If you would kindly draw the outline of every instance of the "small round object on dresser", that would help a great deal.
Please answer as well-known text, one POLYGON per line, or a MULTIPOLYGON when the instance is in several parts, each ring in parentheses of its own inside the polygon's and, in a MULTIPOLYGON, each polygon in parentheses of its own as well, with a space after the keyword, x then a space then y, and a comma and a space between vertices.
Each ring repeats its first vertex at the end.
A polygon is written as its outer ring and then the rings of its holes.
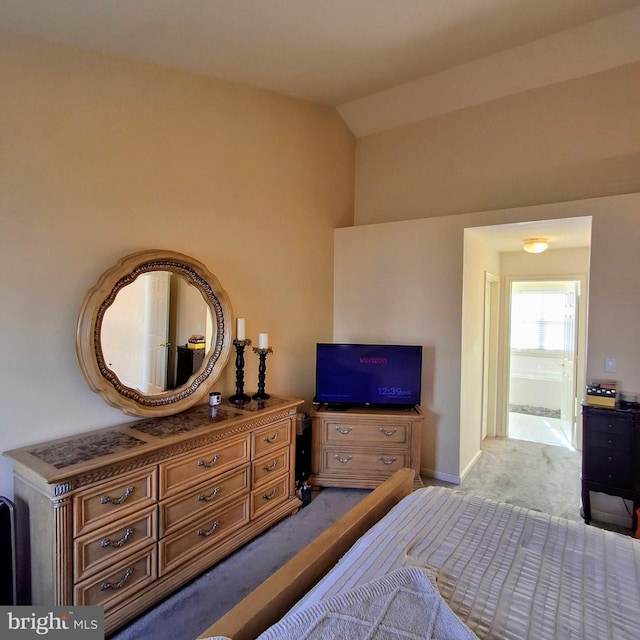
POLYGON ((619 403, 621 408, 636 409, 640 408, 640 405, 638 401, 638 394, 633 392, 621 391, 620 396, 619 403))

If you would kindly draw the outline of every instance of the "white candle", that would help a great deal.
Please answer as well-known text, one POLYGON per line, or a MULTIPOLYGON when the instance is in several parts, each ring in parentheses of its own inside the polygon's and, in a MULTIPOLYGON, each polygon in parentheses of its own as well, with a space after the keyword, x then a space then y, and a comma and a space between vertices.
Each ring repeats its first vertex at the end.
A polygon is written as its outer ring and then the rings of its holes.
POLYGON ((236 319, 236 339, 240 341, 245 340, 245 318, 240 317, 236 319))
POLYGON ((258 340, 258 348, 263 349, 267 349, 268 347, 268 333, 259 333, 258 340))

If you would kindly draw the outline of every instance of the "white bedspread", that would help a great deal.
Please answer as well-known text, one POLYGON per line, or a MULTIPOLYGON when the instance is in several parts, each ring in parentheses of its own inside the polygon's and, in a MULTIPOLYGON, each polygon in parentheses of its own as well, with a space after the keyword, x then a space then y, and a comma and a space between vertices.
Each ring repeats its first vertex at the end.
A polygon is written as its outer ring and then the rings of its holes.
POLYGON ((288 615, 261 635, 257 640, 326 640, 336 638, 342 640, 477 640, 476 636, 452 612, 433 586, 424 571, 414 567, 405 567, 397 570, 372 582, 361 585, 288 615))
POLYGON ((640 541, 622 535, 441 487, 429 487, 413 492, 378 523, 343 557, 336 567, 295 607, 296 611, 406 566, 422 567, 436 573, 438 590, 453 611, 478 637, 505 640, 529 638, 533 640, 582 639, 604 640, 608 638, 636 640, 640 637, 640 541))

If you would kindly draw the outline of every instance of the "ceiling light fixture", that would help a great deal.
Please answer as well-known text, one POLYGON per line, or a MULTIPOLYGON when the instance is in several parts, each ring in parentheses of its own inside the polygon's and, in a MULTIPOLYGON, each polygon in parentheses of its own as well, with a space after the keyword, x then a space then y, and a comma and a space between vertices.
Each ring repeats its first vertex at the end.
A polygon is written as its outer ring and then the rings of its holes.
POLYGON ((533 253, 540 253, 545 251, 548 247, 548 243, 546 238, 532 238, 524 240, 523 247, 526 252, 533 253))

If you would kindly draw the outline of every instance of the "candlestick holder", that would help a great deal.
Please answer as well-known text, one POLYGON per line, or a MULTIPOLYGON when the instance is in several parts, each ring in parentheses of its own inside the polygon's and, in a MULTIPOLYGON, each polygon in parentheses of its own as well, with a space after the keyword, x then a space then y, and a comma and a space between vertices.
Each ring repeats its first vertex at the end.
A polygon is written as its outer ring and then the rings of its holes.
POLYGON ((245 339, 243 340, 234 340, 233 343, 236 350, 236 358, 235 362, 236 370, 236 393, 228 398, 229 402, 233 404, 242 404, 250 401, 251 397, 244 393, 244 353, 245 347, 251 344, 251 339, 245 339))
POLYGON ((253 350, 259 357, 258 379, 258 391, 252 397, 253 399, 258 401, 265 400, 270 398, 269 394, 265 393, 266 363, 266 356, 273 352, 271 347, 263 348, 254 347, 253 350))

